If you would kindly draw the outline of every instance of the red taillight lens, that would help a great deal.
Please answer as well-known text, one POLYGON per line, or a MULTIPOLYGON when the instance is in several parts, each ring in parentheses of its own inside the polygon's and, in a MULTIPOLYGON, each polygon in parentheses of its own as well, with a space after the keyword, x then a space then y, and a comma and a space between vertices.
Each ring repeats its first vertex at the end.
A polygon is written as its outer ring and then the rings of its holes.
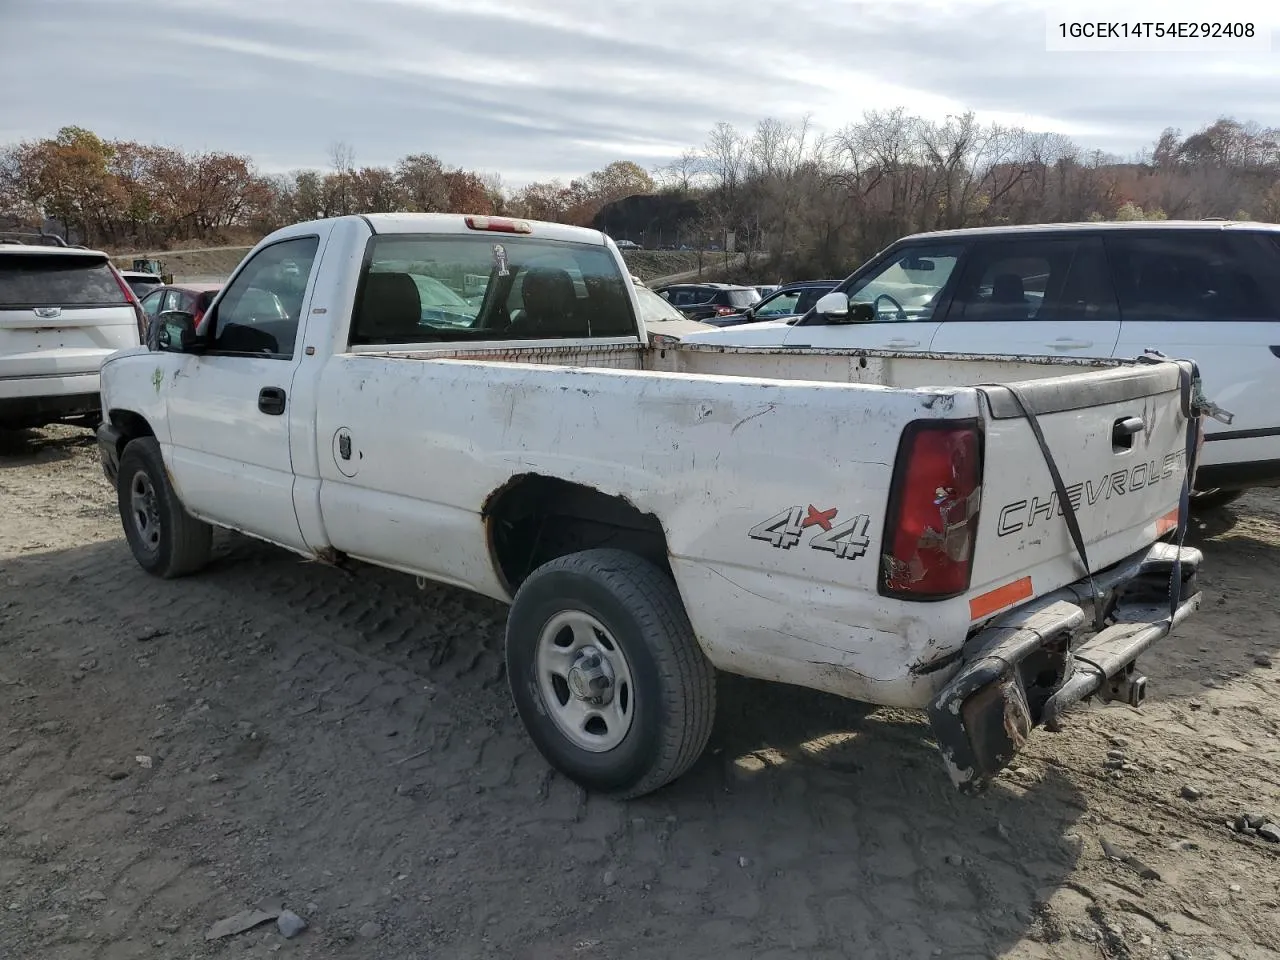
POLYGON ((146 317, 136 294, 112 263, 108 265, 127 301, 132 307, 135 313, 135 319, 138 330, 140 343, 145 345, 147 336, 146 323, 146 317))
POLYGON ((719 316, 723 316, 735 314, 737 311, 731 307, 720 306, 716 308, 716 314, 719 316))
POLYGON ((888 547, 881 564, 881 593, 906 599, 938 600, 962 594, 969 588, 981 493, 982 463, 982 439, 978 421, 917 421, 907 428, 900 443, 883 543, 888 547))

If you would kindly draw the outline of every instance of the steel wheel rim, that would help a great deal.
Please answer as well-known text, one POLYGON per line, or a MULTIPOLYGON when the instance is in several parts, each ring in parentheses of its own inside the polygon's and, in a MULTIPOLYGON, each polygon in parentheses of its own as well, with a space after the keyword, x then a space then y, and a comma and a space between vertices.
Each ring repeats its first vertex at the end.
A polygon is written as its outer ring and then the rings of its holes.
POLYGON ((616 748, 625 738, 631 728, 635 713, 634 684, 628 661, 617 641, 598 619, 581 610, 561 611, 548 620, 539 634, 535 657, 537 686, 548 715, 562 735, 577 747, 592 753, 604 753, 616 748))
POLYGON ((135 473, 130 485, 130 513, 134 528, 142 544, 149 550, 154 552, 159 549, 161 530, 156 490, 149 477, 145 472, 140 471, 135 473))

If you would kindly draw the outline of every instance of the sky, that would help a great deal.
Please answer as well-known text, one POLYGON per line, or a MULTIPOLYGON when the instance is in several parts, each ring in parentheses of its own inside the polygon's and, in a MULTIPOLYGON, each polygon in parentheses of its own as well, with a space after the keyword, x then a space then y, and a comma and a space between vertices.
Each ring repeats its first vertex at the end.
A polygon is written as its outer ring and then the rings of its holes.
POLYGON ((719 120, 747 130, 763 117, 796 120, 808 113, 819 130, 834 131, 872 110, 898 107, 933 120, 972 109, 981 120, 1067 134, 1084 147, 1128 156, 1151 145, 1165 126, 1191 131, 1223 115, 1280 127, 1280 4, 1239 0, 1188 3, 1186 19, 1253 18, 1275 34, 1271 52, 1246 49, 1163 52, 1148 45, 1128 52, 1048 51, 1047 24, 1081 16, 1109 20, 1167 20, 1180 0, 1111 0, 1081 11, 1080 4, 968 0, 359 0, 0 0, 0 144, 47 136, 66 124, 84 126, 105 137, 248 154, 264 172, 327 166, 334 142, 351 145, 357 165, 390 165, 406 153, 434 152, 444 163, 499 174, 510 187, 536 179, 569 178, 625 158, 651 170, 704 140, 719 120))

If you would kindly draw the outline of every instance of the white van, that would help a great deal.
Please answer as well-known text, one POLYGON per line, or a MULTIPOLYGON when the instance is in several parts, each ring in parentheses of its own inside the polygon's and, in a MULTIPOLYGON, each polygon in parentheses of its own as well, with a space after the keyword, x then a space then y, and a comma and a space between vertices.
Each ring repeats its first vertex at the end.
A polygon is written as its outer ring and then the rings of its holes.
POLYGON ((99 371, 104 358, 117 350, 139 346, 144 320, 138 299, 104 252, 72 247, 0 242, 0 429, 34 428, 57 422, 74 422, 95 428, 100 419, 99 371))

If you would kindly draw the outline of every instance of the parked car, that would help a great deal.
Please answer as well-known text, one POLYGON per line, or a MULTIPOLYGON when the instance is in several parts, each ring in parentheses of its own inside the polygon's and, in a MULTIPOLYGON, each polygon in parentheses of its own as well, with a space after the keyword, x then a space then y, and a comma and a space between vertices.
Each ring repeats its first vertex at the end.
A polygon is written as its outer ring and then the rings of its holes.
POLYGON ((717 327, 735 326, 747 323, 790 319, 804 314, 815 305, 822 295, 830 292, 839 285, 840 280, 815 280, 795 282, 781 286, 774 292, 740 313, 709 317, 704 322, 717 327))
MULTIPOLYGON (((141 306, 149 327, 152 320, 161 313, 175 310, 191 314, 198 326, 221 286, 217 283, 200 283, 194 282, 162 285, 154 289, 142 299, 141 306)), ((146 333, 144 329, 144 342, 146 342, 146 333)))
POLYGON ((713 317, 737 314, 760 301, 760 295, 753 287, 720 283, 680 283, 657 288, 656 292, 691 319, 703 321, 713 317))
POLYGON ((640 245, 628 239, 621 239, 614 241, 616 247, 621 250, 635 250, 640 249, 640 245))
POLYGON ((164 284, 163 278, 159 275, 141 271, 125 270, 119 270, 120 274, 137 296, 142 299, 150 292, 164 284))
POLYGON ((781 288, 782 284, 768 284, 766 285, 755 285, 755 288, 762 298, 766 298, 781 288))
POLYGON ((895 242, 838 285, 837 313, 825 312, 821 303, 798 321, 754 324, 690 336, 702 343, 835 347, 905 351, 1126 358, 1139 356, 1149 348, 1198 362, 1206 393, 1234 416, 1230 423, 1209 422, 1196 482, 1196 508, 1209 509, 1230 502, 1252 487, 1280 485, 1280 225, 1213 220, 1038 225, 968 229, 913 235, 895 242), (871 304, 873 323, 849 323, 849 303, 871 304))
POLYGON ((104 252, 75 247, 7 243, 0 244, 0 429, 34 428, 57 422, 74 422, 96 427, 99 419, 99 369, 104 358, 116 350, 139 345, 144 325, 138 299, 104 252))
POLYGON ((927 708, 947 772, 962 790, 979 790, 1019 752, 1033 728, 1094 693, 1137 706, 1147 688, 1134 662, 1197 609, 1200 550, 1180 546, 1182 485, 1194 464, 1202 414, 1191 362, 969 357, 869 364, 804 350, 729 351, 647 334, 623 257, 596 232, 557 224, 438 214, 370 214, 299 223, 274 232, 249 252, 199 326, 187 312, 160 313, 153 349, 117 352, 103 366, 99 449, 134 560, 155 577, 192 575, 210 560, 212 527, 231 527, 328 564, 372 563, 507 601, 506 660, 511 695, 531 739, 549 762, 582 787, 619 797, 643 796, 679 776, 699 758, 713 726, 717 669, 901 708, 927 708), (413 276, 392 266, 430 261, 490 279, 481 309, 467 327, 425 319, 413 276), (1109 494, 1072 500, 1068 491, 1100 477, 1109 494), (284 318, 259 312, 264 296, 285 306, 284 318), (296 262, 301 286, 279 268, 296 262))

